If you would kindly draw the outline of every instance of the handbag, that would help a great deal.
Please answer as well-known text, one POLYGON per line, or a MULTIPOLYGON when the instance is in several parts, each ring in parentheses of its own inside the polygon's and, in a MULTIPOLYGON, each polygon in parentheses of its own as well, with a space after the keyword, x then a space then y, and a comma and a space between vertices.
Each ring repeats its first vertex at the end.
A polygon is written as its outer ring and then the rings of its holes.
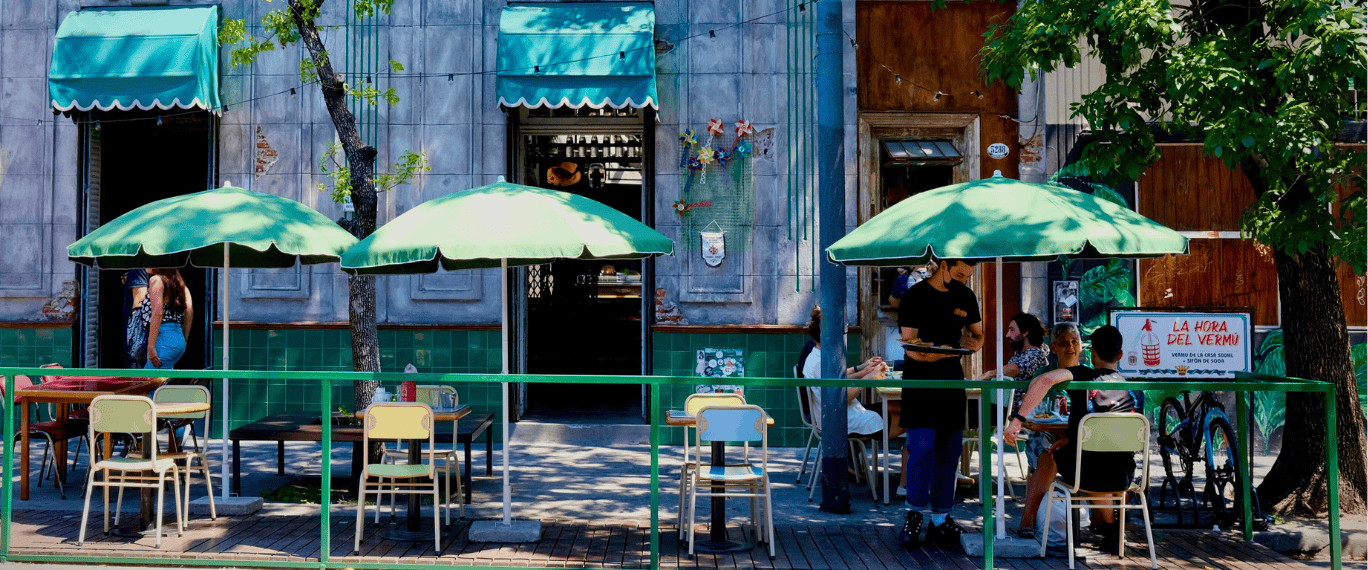
POLYGON ((127 322, 125 336, 128 357, 137 360, 143 360, 147 355, 149 330, 150 326, 150 303, 144 302, 134 308, 127 322))

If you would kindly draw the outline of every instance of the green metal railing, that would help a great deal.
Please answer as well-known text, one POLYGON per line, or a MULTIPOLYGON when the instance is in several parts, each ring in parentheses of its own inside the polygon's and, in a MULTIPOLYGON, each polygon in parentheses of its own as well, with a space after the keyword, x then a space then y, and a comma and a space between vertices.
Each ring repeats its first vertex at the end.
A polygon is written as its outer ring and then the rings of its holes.
MULTIPOLYGON (((155 373, 168 378, 203 378, 208 375, 235 380, 316 380, 321 384, 319 410, 323 418, 331 417, 333 385, 368 379, 394 383, 411 380, 433 383, 465 382, 486 383, 527 382, 581 384, 648 384, 651 400, 650 436, 651 458, 650 506, 651 510, 650 567, 657 568, 660 562, 659 511, 660 501, 659 474, 660 387, 668 385, 697 385, 701 378, 677 376, 549 376, 527 375, 364 373, 355 372, 215 371, 168 370, 155 373)), ((1260 391, 1322 393, 1325 401, 1330 537, 1340 537, 1335 385, 1317 381, 1239 373, 1236 380, 1130 380, 1125 388, 1137 390, 1182 389, 1196 391, 1225 391, 1237 393, 1237 417, 1246 417, 1249 393, 1260 391)), ((155 558, 14 554, 11 549, 14 489, 4 493, 0 508, 0 561, 199 566, 222 566, 225 560, 186 558, 155 558)), ((323 475, 320 502, 320 549, 318 560, 296 561, 231 560, 232 565, 245 567, 342 568, 430 568, 429 564, 365 563, 346 559, 335 561, 330 558, 331 478, 323 475)), ((880 386, 920 389, 974 387, 989 390, 1025 388, 1029 383, 1012 381, 934 381, 889 379, 877 381, 880 386)), ((1245 540, 1252 539, 1251 489, 1252 471, 1247 429, 1238 431, 1241 474, 1242 517, 1245 540)), ((994 568, 994 506, 990 485, 979 484, 984 534, 984 567, 994 568)), ((743 386, 793 387, 822 385, 845 386, 850 382, 786 378, 737 378, 728 381, 743 386)), ((979 450, 990 450, 992 398, 980 398, 979 450)), ((39 376, 52 373, 52 369, 1 367, 6 393, 14 394, 14 375, 39 376)), ((331 421, 322 422, 321 473, 331 474, 331 421)), ((70 376, 128 376, 129 369, 63 369, 60 373, 70 376)), ((5 445, 3 457, 3 480, 13 482, 14 445, 5 445)), ((1333 570, 1341 570, 1341 540, 1329 540, 1333 570)), ((1117 388, 1114 382, 1071 382, 1068 389, 1117 388)), ((0 398, 0 412, 13 419, 13 398, 0 398)), ((980 473, 991 473, 990 453, 980 451, 980 473)), ((4 442, 14 442, 14 421, 4 421, 4 442)), ((487 568, 491 566, 451 566, 455 568, 487 568)))

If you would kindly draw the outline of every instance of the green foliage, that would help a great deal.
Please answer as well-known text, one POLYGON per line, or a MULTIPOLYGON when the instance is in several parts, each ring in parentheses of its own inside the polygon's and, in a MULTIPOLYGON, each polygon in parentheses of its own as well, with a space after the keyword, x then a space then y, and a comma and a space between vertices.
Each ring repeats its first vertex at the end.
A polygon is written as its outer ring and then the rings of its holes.
POLYGON ((1359 344, 1351 347, 1351 351, 1358 390, 1359 403, 1365 414, 1368 415, 1368 344, 1359 344))
MULTIPOLYGON (((336 143, 329 143, 320 162, 320 172, 329 179, 331 190, 323 182, 317 185, 319 191, 329 193, 334 202, 343 203, 351 193, 351 170, 344 160, 338 160, 344 149, 336 143)), ((387 172, 376 174, 373 180, 376 192, 389 190, 396 186, 406 184, 420 173, 431 171, 425 155, 406 150, 387 172)))
MULTIPOLYGON (((1286 394, 1282 392, 1255 392, 1253 398, 1255 424, 1264 436, 1264 453, 1268 452, 1269 435, 1286 422, 1286 394)), ((1276 329, 1269 332, 1265 337, 1254 357, 1254 369, 1256 373, 1274 376, 1285 376, 1283 334, 1282 329, 1276 329)))
POLYGON ((1080 280, 1080 310, 1086 313, 1092 311, 1092 316, 1079 328, 1085 337, 1090 337, 1093 331, 1107 323, 1107 309, 1113 307, 1129 307, 1137 304, 1133 293, 1135 278, 1131 263, 1118 258, 1111 258, 1105 266, 1094 267, 1083 274, 1080 280))
POLYGON ((1220 1, 1177 5, 1166 0, 1025 0, 1010 19, 991 28, 981 54, 986 78, 1016 88, 1029 76, 1079 65, 1085 55, 1101 62, 1106 80, 1072 107, 1072 115, 1086 120, 1097 139, 1085 146, 1082 159, 1091 172, 1106 173, 1109 182, 1135 180, 1159 155, 1149 121, 1156 120, 1168 130, 1202 142, 1206 151, 1231 167, 1242 166, 1260 192, 1243 219, 1243 230, 1261 243, 1293 255, 1323 246, 1362 276, 1365 269, 1366 200, 1362 189, 1346 198, 1339 197, 1334 185, 1347 179, 1363 180, 1349 173, 1363 158, 1332 143, 1342 124, 1342 100, 1351 79, 1362 76, 1368 53, 1368 35, 1362 34, 1366 17, 1362 0, 1288 0, 1255 4, 1258 9, 1234 10, 1220 1), (1328 206, 1337 201, 1344 215, 1335 217, 1328 206))

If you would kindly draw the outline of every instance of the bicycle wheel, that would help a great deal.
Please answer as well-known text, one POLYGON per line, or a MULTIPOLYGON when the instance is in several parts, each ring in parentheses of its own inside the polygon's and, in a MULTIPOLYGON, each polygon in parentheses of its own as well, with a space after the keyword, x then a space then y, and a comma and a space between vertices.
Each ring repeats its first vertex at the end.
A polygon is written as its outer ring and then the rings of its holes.
POLYGON ((1229 528, 1234 521, 1238 495, 1239 458, 1237 449, 1238 441, 1233 428, 1224 414, 1212 414, 1208 420, 1206 430, 1206 484, 1203 496, 1211 507, 1219 525, 1229 528))
POLYGON ((1174 398, 1167 398, 1161 404, 1157 419, 1157 442, 1166 473, 1175 480, 1181 480, 1183 476, 1190 472, 1192 462, 1186 450, 1190 447, 1189 436, 1185 427, 1186 415, 1180 403, 1174 398))

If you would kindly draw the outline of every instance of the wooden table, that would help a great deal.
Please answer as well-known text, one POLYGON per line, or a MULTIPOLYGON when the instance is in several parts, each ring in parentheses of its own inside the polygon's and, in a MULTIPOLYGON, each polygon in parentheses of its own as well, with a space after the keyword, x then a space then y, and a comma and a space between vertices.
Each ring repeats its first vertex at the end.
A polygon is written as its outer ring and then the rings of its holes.
MULTIPOLYGON (((696 550, 708 553, 718 553, 750 550, 754 546, 743 542, 729 541, 726 538, 725 522, 726 522, 725 506, 724 487, 714 486, 711 505, 710 539, 697 545, 696 550)), ((687 428, 697 428, 697 418, 682 410, 669 410, 666 416, 666 425, 687 428)), ((725 466, 725 442, 715 440, 711 445, 711 466, 725 466)), ((775 423, 773 417, 766 413, 766 425, 772 427, 775 423)))
MULTIPOLYGON (((30 404, 41 403, 56 404, 57 409, 54 420, 58 426, 65 427, 70 412, 69 406, 73 404, 88 404, 99 396, 120 394, 125 395, 147 395, 166 379, 107 377, 58 377, 44 383, 16 390, 16 396, 21 407, 20 449, 21 453, 21 475, 20 500, 29 500, 29 478, 30 456, 29 444, 30 404)), ((67 442, 63 439, 54 443, 53 453, 56 459, 57 475, 65 481, 67 442)))
MULTIPOLYGON (((424 532, 422 528, 422 522, 420 498, 418 494, 409 494, 406 524, 404 528, 391 529, 382 535, 390 540, 405 541, 420 541, 431 540, 432 532, 424 532)), ((470 413, 471 409, 469 405, 460 405, 449 409, 438 408, 432 409, 434 416, 434 422, 456 422, 470 413)), ((422 440, 409 440, 409 465, 418 465, 422 463, 421 452, 422 440)), ((355 415, 359 418, 365 418, 365 411, 358 411, 355 415)), ((434 500, 434 509, 441 509, 441 505, 434 500)), ((377 494, 377 509, 379 509, 379 494, 377 494)))
POLYGON ((1060 419, 1052 420, 1038 420, 1032 417, 1028 417, 1026 421, 1022 422, 1022 427, 1033 432, 1051 433, 1059 435, 1067 433, 1068 429, 1068 416, 1055 416, 1060 419))

